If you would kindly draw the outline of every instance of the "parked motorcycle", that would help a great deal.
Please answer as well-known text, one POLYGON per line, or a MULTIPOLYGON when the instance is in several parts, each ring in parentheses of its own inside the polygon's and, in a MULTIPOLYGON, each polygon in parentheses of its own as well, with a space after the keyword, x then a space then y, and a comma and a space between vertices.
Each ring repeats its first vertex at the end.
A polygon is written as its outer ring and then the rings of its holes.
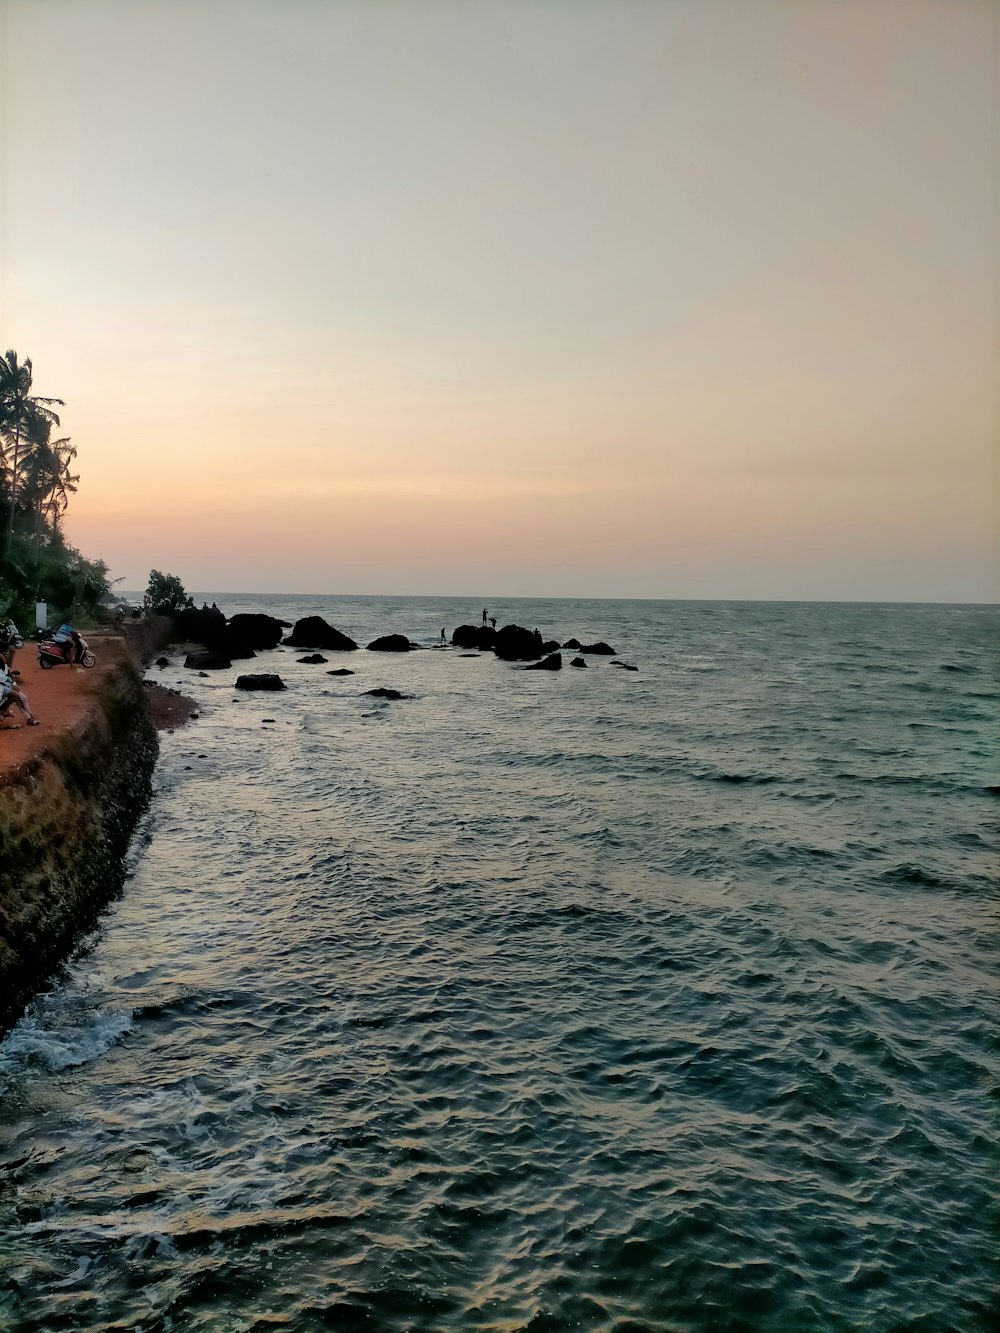
POLYGON ((94 667, 97 659, 81 637, 80 641, 81 655, 78 662, 75 656, 76 651, 74 643, 63 644, 50 639, 38 644, 38 661, 41 668, 50 669, 61 664, 74 664, 89 668, 94 667))

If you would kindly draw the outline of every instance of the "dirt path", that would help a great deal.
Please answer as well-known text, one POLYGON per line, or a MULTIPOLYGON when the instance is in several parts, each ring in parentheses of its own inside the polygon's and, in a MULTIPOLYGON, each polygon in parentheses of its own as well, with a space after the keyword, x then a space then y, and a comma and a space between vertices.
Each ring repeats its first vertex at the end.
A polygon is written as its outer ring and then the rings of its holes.
MULTIPOLYGON (((89 631, 84 636, 98 658, 97 665, 93 669, 63 665, 47 670, 39 667, 36 645, 30 641, 15 652, 14 669, 20 672, 19 683, 28 700, 31 711, 40 721, 39 727, 28 727, 18 707, 13 704, 5 718, 0 719, 0 769, 21 762, 42 748, 54 733, 73 725, 84 713, 94 692, 126 653, 124 641, 118 634, 89 631)), ((157 729, 176 728, 188 722, 192 713, 197 714, 197 704, 192 699, 158 685, 148 685, 146 692, 157 729)))

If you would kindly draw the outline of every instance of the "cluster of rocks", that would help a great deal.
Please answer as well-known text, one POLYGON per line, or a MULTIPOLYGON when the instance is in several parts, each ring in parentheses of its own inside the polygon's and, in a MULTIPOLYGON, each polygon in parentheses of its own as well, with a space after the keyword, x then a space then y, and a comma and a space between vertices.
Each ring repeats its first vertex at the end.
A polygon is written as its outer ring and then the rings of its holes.
MULTIPOLYGON (((201 672, 230 668, 233 661, 256 657, 256 652, 280 646, 313 650, 296 661, 302 664, 326 664, 323 651, 354 651, 359 644, 318 616, 305 617, 293 624, 265 614, 237 614, 228 620, 215 604, 181 611, 176 617, 177 632, 186 640, 203 645, 203 650, 188 653, 184 666, 201 672), (292 631, 286 638, 281 637, 286 628, 292 631)), ((555 671, 563 668, 561 649, 577 652, 570 665, 577 668, 587 668, 586 654, 615 657, 615 649, 604 641, 583 645, 574 637, 560 645, 557 640, 544 640, 540 632, 512 624, 501 627, 460 625, 450 638, 453 647, 493 652, 501 661, 528 663, 525 669, 555 671)), ((280 690, 286 688, 280 677, 273 674, 248 674, 237 677, 237 690, 280 690)), ((408 652, 417 647, 403 634, 391 634, 379 637, 367 645, 368 650, 380 652, 408 652)), ((366 692, 388 698, 403 698, 397 691, 383 689, 366 692)), ((344 667, 328 671, 329 675, 341 676, 355 673, 344 667)), ((611 664, 633 672, 638 668, 617 660, 611 664)))

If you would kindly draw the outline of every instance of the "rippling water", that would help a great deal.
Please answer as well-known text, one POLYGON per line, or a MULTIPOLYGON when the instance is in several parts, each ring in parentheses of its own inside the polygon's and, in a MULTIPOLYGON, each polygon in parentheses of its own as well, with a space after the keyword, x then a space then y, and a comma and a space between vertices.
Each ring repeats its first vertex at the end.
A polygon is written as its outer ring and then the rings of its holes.
MULTIPOLYGON (((616 1330, 986 1330, 995 1327, 998 1097, 996 611, 991 608, 565 601, 509 603, 490 612, 557 637, 607 638, 638 673, 593 658, 588 669, 538 674, 455 650, 330 656, 329 667, 299 665, 292 650, 260 655, 290 685, 285 695, 234 695, 235 670, 199 680, 176 668, 158 678, 191 681, 204 705, 194 728, 165 738, 153 805, 133 844, 131 881, 79 955, 0 1047, 0 1326, 7 1330, 616 1330), (382 684, 411 697, 383 703, 361 693, 382 684)), ((360 642, 396 630, 429 643, 482 608, 428 599, 239 598, 215 594, 225 609, 325 615, 360 642)))

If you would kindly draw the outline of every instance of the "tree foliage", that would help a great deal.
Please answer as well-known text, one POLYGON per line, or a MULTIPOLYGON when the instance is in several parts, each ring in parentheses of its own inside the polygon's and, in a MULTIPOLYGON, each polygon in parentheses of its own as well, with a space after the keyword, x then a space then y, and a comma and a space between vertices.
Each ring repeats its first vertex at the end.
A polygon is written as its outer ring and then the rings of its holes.
POLYGON ((33 367, 30 359, 21 360, 13 349, 0 356, 0 596, 8 613, 20 620, 29 618, 34 600, 48 601, 57 612, 92 615, 110 590, 107 567, 102 561, 88 560, 67 543, 62 530, 63 515, 80 478, 71 470, 77 453, 68 437, 52 438, 61 421, 54 408, 63 406, 62 400, 33 395, 33 367))
POLYGON ((170 614, 193 605, 192 599, 187 595, 179 577, 151 569, 146 595, 153 611, 159 614, 170 614))

